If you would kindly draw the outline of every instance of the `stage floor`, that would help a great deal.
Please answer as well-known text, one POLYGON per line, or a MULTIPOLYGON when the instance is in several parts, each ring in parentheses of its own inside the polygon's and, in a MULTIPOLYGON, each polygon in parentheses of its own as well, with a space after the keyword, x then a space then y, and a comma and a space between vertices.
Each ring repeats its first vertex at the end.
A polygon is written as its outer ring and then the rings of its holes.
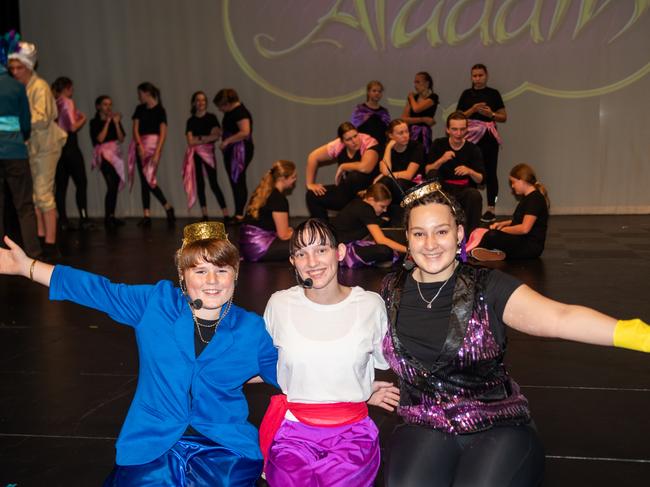
MULTIPOLYGON (((49 303, 47 290, 24 279, 1 276, 0 285, 0 486, 99 486, 114 463, 114 443, 134 391, 138 364, 132 329, 113 323, 107 316, 69 303, 49 303)), ((530 401, 533 416, 546 449, 546 486, 647 486, 650 470, 650 355, 533 337, 510 331, 507 361, 511 373, 530 401)), ((516 276, 535 289, 557 300, 594 307, 616 317, 650 319, 650 216, 552 216, 546 250, 541 259, 527 262, 491 264, 516 276)), ((179 244, 185 219, 170 229, 163 220, 155 220, 152 229, 137 229, 135 218, 114 233, 106 233, 102 227, 85 233, 75 232, 62 235, 63 263, 79 267, 128 283, 152 282, 161 279, 177 279, 172 256, 179 244)), ((295 284, 288 263, 242 265, 235 302, 261 314, 271 292, 295 284)), ((367 269, 341 272, 345 282, 376 291, 387 270, 367 269)), ((247 386, 252 421, 258 425, 272 389, 263 385, 247 386)), ((371 414, 379 425, 383 441, 390 433, 397 417, 374 410, 371 414)))

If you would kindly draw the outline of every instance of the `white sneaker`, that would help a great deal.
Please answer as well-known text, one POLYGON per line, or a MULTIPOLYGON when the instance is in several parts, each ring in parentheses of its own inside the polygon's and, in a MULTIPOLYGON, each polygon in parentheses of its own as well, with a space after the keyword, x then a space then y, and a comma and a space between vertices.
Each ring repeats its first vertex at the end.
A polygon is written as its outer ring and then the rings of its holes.
POLYGON ((484 248, 478 247, 473 249, 470 253, 471 257, 478 261, 485 262, 496 261, 500 261, 505 260, 506 256, 505 252, 498 250, 492 250, 484 248))

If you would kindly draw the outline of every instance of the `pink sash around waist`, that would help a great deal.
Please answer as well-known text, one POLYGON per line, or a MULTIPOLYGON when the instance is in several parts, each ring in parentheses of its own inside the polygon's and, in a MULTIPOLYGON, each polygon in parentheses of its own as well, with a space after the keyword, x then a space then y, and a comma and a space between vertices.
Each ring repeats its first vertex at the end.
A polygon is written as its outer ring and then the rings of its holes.
MULTIPOLYGON (((197 188, 196 177, 194 158, 196 154, 208 165, 212 168, 216 168, 216 160, 214 152, 214 143, 206 143, 187 147, 184 158, 182 168, 183 185, 187 196, 187 202, 188 208, 193 207, 196 202, 197 197, 196 186, 197 188)), ((206 168, 202 168, 204 177, 207 178, 206 168)))
MULTIPOLYGON (((159 140, 159 135, 155 134, 147 134, 140 137, 144 150, 144 157, 142 161, 142 170, 146 180, 151 188, 155 188, 157 185, 156 175, 157 165, 153 163, 153 156, 159 140)), ((136 160, 137 152, 135 140, 132 140, 129 146, 128 159, 128 173, 130 186, 132 189, 136 164, 136 160)))
POLYGON ((502 140, 498 132, 495 121, 486 122, 480 120, 468 119, 468 131, 465 139, 475 144, 488 132, 491 134, 499 144, 502 144, 502 140))
POLYGON ((92 169, 100 168, 103 158, 112 165, 120 179, 119 190, 123 189, 126 183, 125 165, 120 144, 115 140, 96 145, 93 152, 92 169))

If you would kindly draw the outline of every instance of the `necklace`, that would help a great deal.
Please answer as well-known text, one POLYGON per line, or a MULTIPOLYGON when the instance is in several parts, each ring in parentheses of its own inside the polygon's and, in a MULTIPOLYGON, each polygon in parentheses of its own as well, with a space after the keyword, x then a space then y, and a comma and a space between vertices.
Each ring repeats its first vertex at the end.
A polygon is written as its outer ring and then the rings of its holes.
POLYGON ((227 302, 225 311, 221 315, 213 324, 203 324, 199 322, 193 311, 192 313, 194 322, 196 326, 199 338, 205 344, 209 344, 209 340, 206 341, 203 337, 201 332, 201 328, 207 328, 209 329, 214 328, 214 332, 213 337, 216 332, 219 325, 229 312, 232 302, 232 298, 227 302))
POLYGON ((453 272, 441 286, 433 298, 430 300, 425 299, 421 291, 419 281, 416 280, 416 284, 419 294, 421 298, 427 305, 427 309, 431 309, 432 307, 433 302, 437 299, 440 294, 442 290, 453 275, 453 272))

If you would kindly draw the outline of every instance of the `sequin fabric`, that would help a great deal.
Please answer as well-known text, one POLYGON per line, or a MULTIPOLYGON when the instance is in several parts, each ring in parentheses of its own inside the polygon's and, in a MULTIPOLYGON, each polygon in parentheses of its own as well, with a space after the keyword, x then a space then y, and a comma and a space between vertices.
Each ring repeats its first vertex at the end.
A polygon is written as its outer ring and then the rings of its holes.
POLYGON ((454 291, 454 311, 451 318, 448 342, 454 344, 454 332, 458 335, 457 345, 430 370, 408 353, 400 343, 395 330, 396 318, 404 275, 388 275, 381 290, 389 312, 389 329, 383 341, 383 352, 390 366, 400 378, 401 401, 397 411, 407 423, 426 425, 451 434, 471 433, 487 429, 496 424, 523 424, 530 420, 528 401, 520 392, 518 385, 510 379, 502 360, 505 351, 496 341, 491 331, 483 288, 487 275, 485 271, 467 266, 461 266, 454 291), (464 323, 460 319, 454 327, 454 315, 458 317, 469 316, 464 323))

